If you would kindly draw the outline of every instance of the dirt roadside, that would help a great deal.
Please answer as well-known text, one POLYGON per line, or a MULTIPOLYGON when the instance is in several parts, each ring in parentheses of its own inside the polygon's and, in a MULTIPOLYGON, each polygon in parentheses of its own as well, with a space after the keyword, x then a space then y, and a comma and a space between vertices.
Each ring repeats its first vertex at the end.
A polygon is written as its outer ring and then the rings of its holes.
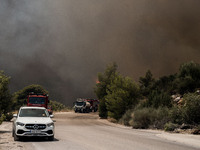
POLYGON ((24 145, 23 144, 22 142, 15 142, 12 136, 12 122, 3 122, 0 126, 0 150, 23 150, 24 145))

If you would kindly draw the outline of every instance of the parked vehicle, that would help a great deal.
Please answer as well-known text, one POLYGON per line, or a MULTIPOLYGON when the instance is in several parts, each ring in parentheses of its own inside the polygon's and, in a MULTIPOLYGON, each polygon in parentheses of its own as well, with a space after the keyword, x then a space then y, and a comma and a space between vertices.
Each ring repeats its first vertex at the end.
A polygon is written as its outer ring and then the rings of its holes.
POLYGON ((48 104, 47 110, 51 116, 53 114, 53 110, 52 106, 49 106, 48 104))
POLYGON ((91 104, 89 102, 85 101, 85 99, 78 98, 75 103, 74 107, 74 111, 76 112, 80 112, 85 113, 86 112, 90 112, 90 110, 91 104))
POLYGON ((92 113, 92 111, 96 112, 98 110, 99 100, 93 99, 85 99, 85 101, 89 102, 91 105, 90 110, 92 113))
POLYGON ((35 137, 33 136, 42 137, 47 137, 49 141, 50 140, 54 140, 54 124, 51 118, 53 118, 53 115, 49 115, 49 114, 46 108, 42 107, 21 107, 18 113, 19 114, 14 114, 13 117, 15 117, 14 122, 13 120, 12 136, 13 136, 15 141, 21 140, 19 139, 22 137, 35 137))
POLYGON ((48 105, 49 101, 48 99, 48 95, 46 94, 41 93, 37 93, 31 92, 27 97, 27 106, 38 107, 44 107, 48 110, 49 114, 52 114, 52 109, 50 108, 49 110, 48 105))

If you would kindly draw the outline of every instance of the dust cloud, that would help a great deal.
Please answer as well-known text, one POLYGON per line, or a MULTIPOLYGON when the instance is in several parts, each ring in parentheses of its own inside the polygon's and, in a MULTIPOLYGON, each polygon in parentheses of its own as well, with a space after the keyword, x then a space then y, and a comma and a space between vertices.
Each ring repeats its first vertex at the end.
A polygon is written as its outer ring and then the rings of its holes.
POLYGON ((131 77, 135 80, 144 75, 149 68, 156 77, 176 72, 181 63, 192 60, 196 62, 200 63, 200 55, 199 51, 200 47, 200 0, 178 0, 174 1, 162 0, 64 0, 1 0, 0 5, 0 70, 4 70, 6 74, 12 77, 10 86, 12 92, 16 91, 30 84, 40 84, 46 88, 50 93, 51 100, 52 98, 71 106, 76 97, 95 97, 93 90, 98 73, 103 71, 108 63, 115 62, 118 64, 120 73, 131 77))

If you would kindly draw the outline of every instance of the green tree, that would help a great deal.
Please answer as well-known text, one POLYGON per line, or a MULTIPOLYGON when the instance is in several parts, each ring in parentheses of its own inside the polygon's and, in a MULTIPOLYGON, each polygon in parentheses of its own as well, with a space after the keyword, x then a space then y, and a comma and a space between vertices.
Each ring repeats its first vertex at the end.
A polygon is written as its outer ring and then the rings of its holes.
POLYGON ((162 90, 155 90, 151 91, 151 92, 148 97, 147 104, 148 107, 152 107, 156 108, 161 107, 171 107, 172 105, 172 100, 169 94, 167 93, 162 90))
POLYGON ((99 105, 99 109, 98 107, 99 111, 99 117, 103 118, 107 118, 108 115, 107 112, 108 114, 106 104, 106 100, 104 98, 100 100, 99 105))
POLYGON ((94 91, 97 96, 97 97, 100 101, 99 108, 99 116, 102 118, 107 118, 107 110, 105 102, 106 102, 105 99, 106 94, 107 96, 107 91, 108 87, 114 79, 115 77, 118 73, 116 72, 117 70, 117 64, 115 63, 112 64, 107 66, 107 67, 104 73, 98 73, 98 80, 99 82, 97 83, 95 88, 94 91))
POLYGON ((108 116, 117 120, 119 120, 127 110, 131 108, 138 103, 139 92, 139 88, 137 84, 134 83, 131 79, 127 77, 123 77, 120 75, 116 75, 114 80, 112 82, 108 87, 107 90, 107 94, 105 98, 106 100, 106 107, 108 111, 108 116))
POLYGON ((170 94, 172 94, 176 93, 177 86, 176 83, 177 75, 175 74, 173 75, 165 76, 161 77, 157 80, 155 82, 153 85, 153 88, 151 89, 158 90, 162 90, 170 94))
POLYGON ((0 121, 1 119, 0 123, 4 118, 5 120, 4 113, 5 115, 10 111, 11 101, 11 97, 10 92, 8 86, 10 81, 10 77, 6 76, 3 71, 0 71, 0 119, 1 117, 0 121))
POLYGON ((148 70, 145 75, 145 77, 141 77, 139 78, 140 88, 141 92, 143 96, 148 96, 150 92, 152 89, 153 85, 155 81, 155 79, 154 79, 152 74, 150 70, 148 70))
POLYGON ((30 85, 25 87, 21 90, 18 90, 20 91, 14 93, 12 100, 13 100, 13 110, 18 110, 23 104, 24 106, 24 102, 27 100, 27 95, 32 92, 37 93, 41 93, 48 94, 48 91, 46 90, 40 85, 32 84, 34 85, 30 85))
POLYGON ((199 88, 200 86, 200 65, 191 61, 192 62, 188 62, 181 65, 179 70, 177 83, 179 92, 181 93, 179 94, 183 94, 189 92, 194 92, 196 88, 199 88))

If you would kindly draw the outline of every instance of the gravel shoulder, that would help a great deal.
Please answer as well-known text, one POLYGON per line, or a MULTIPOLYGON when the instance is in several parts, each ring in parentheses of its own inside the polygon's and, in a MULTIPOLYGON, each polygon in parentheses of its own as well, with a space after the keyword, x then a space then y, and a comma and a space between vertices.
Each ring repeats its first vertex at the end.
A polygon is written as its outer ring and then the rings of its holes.
POLYGON ((0 150, 23 150, 24 148, 24 144, 21 142, 15 142, 12 136, 12 122, 3 122, 0 126, 0 150))
POLYGON ((171 133, 163 132, 156 135, 159 137, 168 140, 176 142, 190 146, 197 148, 199 148, 200 150, 200 136, 198 135, 185 134, 175 133, 171 133))
POLYGON ((113 127, 125 128, 130 129, 136 132, 138 131, 141 132, 153 133, 154 134, 158 137, 162 139, 163 139, 174 142, 190 146, 200 149, 200 135, 196 135, 185 133, 174 133, 166 132, 162 130, 158 130, 144 129, 133 129, 130 127, 125 126, 118 124, 112 123, 106 120, 102 120, 100 119, 99 121, 104 123, 108 125, 115 126, 113 127))

